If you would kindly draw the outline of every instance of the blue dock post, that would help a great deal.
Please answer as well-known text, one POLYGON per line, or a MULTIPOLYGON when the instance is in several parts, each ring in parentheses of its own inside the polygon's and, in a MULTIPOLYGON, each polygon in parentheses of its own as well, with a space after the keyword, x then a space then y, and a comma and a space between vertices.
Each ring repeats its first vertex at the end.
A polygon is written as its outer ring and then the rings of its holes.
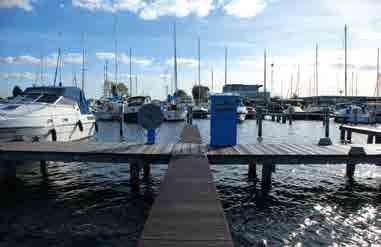
POLYGON ((156 134, 155 129, 148 129, 147 132, 147 143, 148 145, 152 145, 155 144, 155 140, 156 134))

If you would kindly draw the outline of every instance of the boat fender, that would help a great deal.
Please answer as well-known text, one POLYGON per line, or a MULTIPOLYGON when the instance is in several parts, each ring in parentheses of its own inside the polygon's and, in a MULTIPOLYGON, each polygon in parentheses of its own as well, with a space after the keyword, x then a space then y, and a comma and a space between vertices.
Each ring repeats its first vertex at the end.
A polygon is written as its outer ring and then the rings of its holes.
POLYGON ((95 129, 95 131, 98 132, 98 126, 97 122, 94 123, 95 129))
POLYGON ((82 132, 83 130, 83 125, 81 121, 79 120, 77 123, 78 126, 80 131, 82 132))
POLYGON ((57 141, 57 134, 55 129, 52 129, 50 132, 50 133, 52 137, 52 141, 55 141, 53 142, 57 141))

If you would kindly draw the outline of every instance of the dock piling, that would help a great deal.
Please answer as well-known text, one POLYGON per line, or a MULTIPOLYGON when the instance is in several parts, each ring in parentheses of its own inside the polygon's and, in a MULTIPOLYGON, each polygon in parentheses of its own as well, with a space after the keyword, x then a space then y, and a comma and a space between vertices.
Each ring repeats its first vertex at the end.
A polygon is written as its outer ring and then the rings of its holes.
MULTIPOLYGON (((347 142, 350 143, 352 142, 352 130, 347 130, 347 142)), ((376 138, 376 143, 377 141, 377 136, 376 138)))
POLYGON ((354 175, 355 171, 355 169, 356 165, 353 163, 348 163, 346 166, 346 177, 351 180, 353 180, 354 175))
POLYGON ((291 112, 288 116, 289 120, 289 125, 292 125, 292 119, 293 121, 292 116, 292 115, 291 112))
POLYGON ((263 112, 259 111, 258 127, 258 138, 262 138, 262 124, 263 122, 262 117, 262 113, 263 112))
POLYGON ((43 177, 46 177, 48 173, 47 172, 47 162, 45 161, 40 161, 40 172, 43 177))
POLYGON ((344 126, 340 126, 340 139, 341 143, 345 143, 345 136, 346 132, 345 128, 342 127, 344 126))
POLYGON ((251 182, 256 182, 257 180, 256 166, 256 162, 253 161, 249 163, 248 172, 248 180, 251 182))
POLYGON ((286 115, 284 114, 282 114, 282 124, 285 124, 287 120, 286 117, 286 115))
POLYGON ((262 192, 266 193, 270 191, 271 189, 272 184, 271 178, 272 180, 272 175, 273 165, 269 163, 263 163, 262 168, 262 175, 261 186, 262 192))

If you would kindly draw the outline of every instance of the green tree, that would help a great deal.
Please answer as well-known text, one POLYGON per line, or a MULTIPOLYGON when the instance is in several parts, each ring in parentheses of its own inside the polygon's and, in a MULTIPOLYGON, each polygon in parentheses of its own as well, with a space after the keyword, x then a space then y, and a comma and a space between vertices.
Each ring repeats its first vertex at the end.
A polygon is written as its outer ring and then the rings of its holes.
POLYGON ((111 86, 111 94, 113 97, 118 96, 117 85, 114 83, 112 83, 111 86))
POLYGON ((119 96, 126 95, 128 94, 128 87, 123 83, 118 83, 117 87, 117 91, 119 96))
POLYGON ((22 94, 23 92, 23 90, 17 85, 13 88, 12 95, 13 93, 13 97, 15 97, 22 94))
POLYGON ((200 85, 200 86, 197 85, 192 88, 192 94, 193 98, 196 103, 208 102, 209 95, 209 91, 210 91, 208 87, 200 85))
POLYGON ((178 98, 186 97, 187 95, 187 93, 183 90, 180 89, 176 91, 174 95, 178 98))

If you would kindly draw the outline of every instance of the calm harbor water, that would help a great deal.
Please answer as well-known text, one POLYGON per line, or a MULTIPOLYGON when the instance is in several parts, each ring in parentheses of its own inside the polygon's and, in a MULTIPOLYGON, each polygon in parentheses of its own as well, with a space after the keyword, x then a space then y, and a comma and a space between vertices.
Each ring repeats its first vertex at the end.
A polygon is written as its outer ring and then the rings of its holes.
MULTIPOLYGON (((255 185, 247 182, 247 166, 212 166, 213 174, 230 226, 236 246, 381 246, 381 167, 364 164, 357 167, 355 184, 348 184, 344 178, 345 165, 324 165, 278 166, 273 178, 273 189, 270 195, 265 199, 260 196, 255 185)), ((166 165, 154 166, 152 170, 152 181, 142 183, 139 191, 132 191, 129 181, 129 168, 128 164, 90 163, 50 163, 48 178, 40 177, 38 164, 22 162, 17 166, 18 180, 12 191, 3 191, 0 207, 0 246, 136 246, 139 237, 164 175, 167 169, 166 165)), ((264 121, 263 132, 263 143, 315 143, 325 134, 321 122, 296 121, 292 126, 264 121)), ((177 143, 183 123, 166 123, 160 128, 157 139, 159 143, 177 143)), ((120 141, 118 123, 100 123, 99 127, 100 131, 92 141, 120 141)), ((238 143, 257 143, 255 121, 249 120, 238 126, 238 143)), ((126 125, 124 141, 141 142, 145 139, 143 130, 135 125, 126 125)), ((196 120, 205 143, 209 143, 209 120, 196 120)), ((331 136, 333 141, 338 142, 338 125, 331 124, 331 136)), ((365 143, 367 137, 354 134, 353 139, 355 143, 365 143)))

